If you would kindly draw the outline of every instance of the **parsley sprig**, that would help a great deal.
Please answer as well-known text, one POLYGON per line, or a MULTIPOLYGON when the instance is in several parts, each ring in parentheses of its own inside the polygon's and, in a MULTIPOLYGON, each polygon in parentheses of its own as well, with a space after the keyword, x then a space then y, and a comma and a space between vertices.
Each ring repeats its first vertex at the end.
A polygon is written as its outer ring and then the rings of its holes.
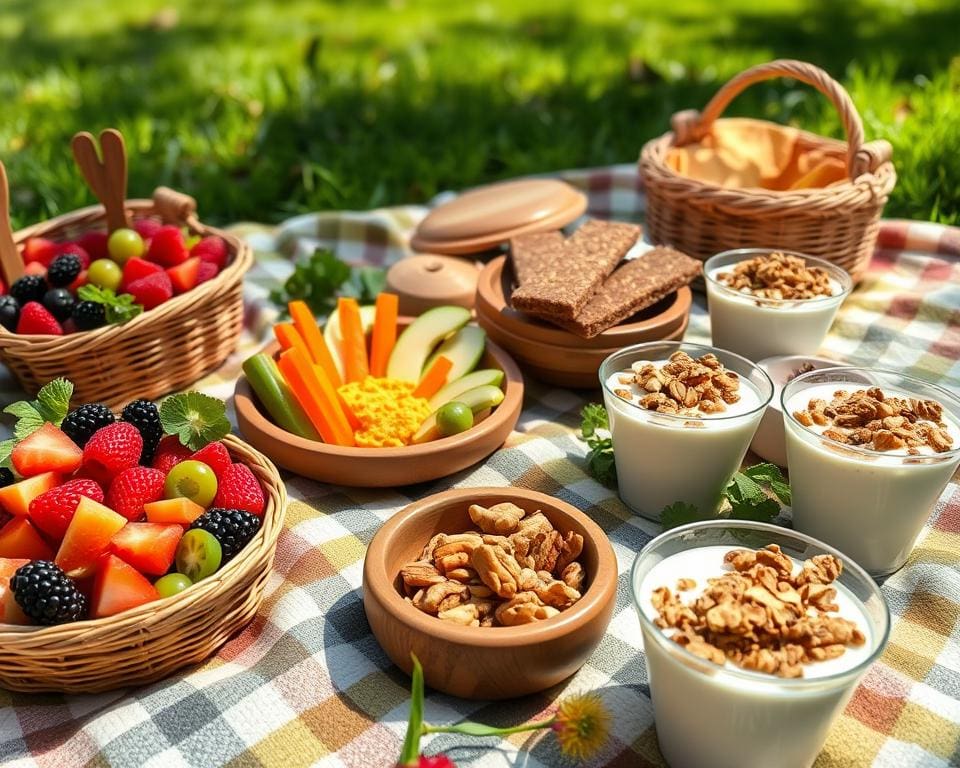
POLYGON ((329 249, 317 248, 311 256, 297 261, 293 272, 281 288, 270 291, 271 300, 285 311, 288 303, 293 300, 304 300, 316 316, 326 316, 335 308, 337 296, 353 296, 363 303, 372 303, 386 285, 385 270, 373 267, 352 267, 341 260, 329 249))
POLYGON ((589 449, 586 459, 588 473, 599 482, 608 486, 616 485, 616 468, 614 460, 613 445, 609 430, 608 414, 602 404, 592 403, 585 406, 581 411, 581 436, 586 442, 589 449))

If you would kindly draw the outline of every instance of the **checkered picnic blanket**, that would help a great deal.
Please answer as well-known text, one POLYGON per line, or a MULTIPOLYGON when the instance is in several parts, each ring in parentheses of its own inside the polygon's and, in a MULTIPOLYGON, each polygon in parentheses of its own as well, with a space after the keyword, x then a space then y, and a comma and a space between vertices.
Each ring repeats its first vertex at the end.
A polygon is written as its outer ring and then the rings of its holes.
MULTIPOLYGON (((578 412, 590 396, 530 382, 520 423, 503 448, 479 466, 440 481, 395 490, 369 490, 327 486, 288 475, 290 504, 265 602, 256 620, 206 664, 149 687, 90 696, 0 694, 0 761, 9 766, 344 766, 368 768, 392 765, 398 755, 407 719, 409 679, 391 664, 368 630, 361 602, 361 568, 365 547, 381 523, 408 502, 451 486, 512 485, 533 488, 559 497, 586 511, 606 530, 617 553, 620 575, 616 612, 602 643, 574 678, 549 691, 517 701, 483 705, 429 692, 425 720, 440 724, 469 718, 501 726, 548 716, 559 697, 570 691, 597 690, 614 716, 611 740, 591 766, 661 766, 637 619, 629 598, 628 571, 637 553, 659 527, 629 513, 614 494, 589 478, 583 468, 584 445, 577 439, 578 412)), ((960 762, 960 491, 955 482, 946 489, 906 567, 885 582, 883 589, 894 617, 891 641, 881 661, 872 667, 829 738, 817 766, 946 766, 960 762)), ((870 273, 842 309, 822 352, 851 362, 903 370, 955 388, 960 381, 960 229, 892 221, 885 225, 870 273)), ((219 371, 198 384, 213 395, 230 396, 241 360, 265 339, 274 314, 264 301, 267 290, 290 271, 289 257, 326 244, 354 263, 388 264, 407 254, 406 237, 426 209, 408 206, 364 213, 317 214, 293 219, 275 229, 241 226, 261 255, 248 281, 247 329, 240 350, 219 371)), ((443 734, 424 740, 426 754, 445 753, 461 766, 567 766, 551 735, 543 734, 474 740, 443 734)), ((641 220, 645 202, 632 165, 561 174, 589 194, 592 215, 641 220)), ((710 335, 703 305, 695 308, 687 339, 706 341, 710 335)), ((19 395, 10 379, 0 379, 4 403, 19 395)))

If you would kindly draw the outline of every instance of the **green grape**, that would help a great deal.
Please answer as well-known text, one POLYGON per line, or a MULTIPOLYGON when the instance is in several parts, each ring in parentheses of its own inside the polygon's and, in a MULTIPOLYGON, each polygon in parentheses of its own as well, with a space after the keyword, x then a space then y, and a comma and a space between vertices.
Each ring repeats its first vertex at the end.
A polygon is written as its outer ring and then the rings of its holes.
POLYGON ((454 401, 446 404, 439 409, 436 418, 437 428, 441 436, 451 436, 465 431, 473 427, 474 419, 472 411, 466 404, 454 401))
POLYGON ((211 504, 216 496, 218 485, 216 475, 208 465, 196 460, 187 460, 179 463, 172 468, 166 478, 164 487, 165 497, 169 499, 181 497, 187 498, 205 508, 211 504))
POLYGON ((210 533, 201 529, 192 529, 185 533, 178 546, 176 554, 176 566, 179 573, 189 578, 191 582, 195 583, 215 573, 220 566, 222 559, 222 549, 218 540, 210 533))
POLYGON ((193 582, 187 576, 180 573, 170 573, 157 580, 154 585, 161 597, 169 597, 178 594, 191 586, 193 582))
POLYGON ((121 265, 131 258, 143 256, 145 248, 143 240, 135 230, 122 228, 111 233, 108 240, 108 251, 111 258, 121 265))
POLYGON ((116 262, 109 259, 97 259, 90 264, 87 273, 87 281, 100 287, 116 291, 122 280, 122 271, 116 262))

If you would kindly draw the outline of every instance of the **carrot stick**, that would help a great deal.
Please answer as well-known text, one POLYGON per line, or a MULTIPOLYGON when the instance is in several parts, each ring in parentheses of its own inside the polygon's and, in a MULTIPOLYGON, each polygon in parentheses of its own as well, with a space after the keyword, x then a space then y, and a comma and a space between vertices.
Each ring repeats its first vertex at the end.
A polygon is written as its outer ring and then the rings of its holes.
POLYGON ((274 333, 283 350, 288 350, 292 348, 298 348, 309 358, 309 351, 304 340, 295 327, 289 323, 279 323, 274 326, 274 333))
POLYGON ((341 355, 344 367, 345 378, 346 382, 362 381, 369 373, 365 336, 363 331, 358 302, 352 298, 339 298, 338 307, 341 335, 341 355))
POLYGON ((307 402, 302 404, 309 417, 326 441, 321 424, 332 437, 329 441, 338 445, 351 446, 355 444, 353 433, 339 404, 336 393, 326 376, 319 377, 309 358, 301 349, 293 348, 281 354, 279 363, 281 370, 298 399, 302 396, 307 402))
POLYGON ((412 396, 425 398, 429 399, 439 391, 446 382, 447 377, 453 366, 453 362, 447 357, 440 355, 436 359, 427 372, 421 379, 417 386, 412 392, 412 396))
POLYGON ((339 388, 342 383, 341 377, 314 316, 305 302, 298 300, 289 302, 288 308, 295 327, 305 343, 313 362, 321 366, 334 388, 339 388))
POLYGON ((396 341, 398 312, 398 296, 390 293, 380 293, 376 300, 376 311, 372 335, 370 359, 370 374, 377 377, 386 376, 388 361, 396 341))
MULTIPOLYGON (((338 401, 346 419, 353 432, 363 427, 362 421, 356 416, 352 409, 337 389, 335 390, 338 401)), ((320 365, 314 364, 313 367, 316 374, 320 378, 325 377, 326 373, 320 365)))

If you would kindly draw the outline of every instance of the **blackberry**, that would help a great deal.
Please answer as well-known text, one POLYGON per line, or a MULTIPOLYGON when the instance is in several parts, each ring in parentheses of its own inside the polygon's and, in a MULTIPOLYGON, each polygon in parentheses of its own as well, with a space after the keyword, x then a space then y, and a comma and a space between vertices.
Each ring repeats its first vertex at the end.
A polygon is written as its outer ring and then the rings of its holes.
POLYGON ((19 318, 20 310, 20 305, 12 295, 0 296, 0 325, 10 331, 15 332, 19 318))
POLYGON ((228 562, 247 545, 259 529, 261 524, 261 518, 245 510, 216 508, 212 508, 200 516, 191 524, 190 529, 202 529, 213 535, 221 545, 222 551, 223 563, 228 562))
POLYGON ((58 321, 63 322, 70 317, 76 301, 73 295, 65 288, 53 288, 44 294, 43 305, 58 321))
POLYGON ((51 263, 47 272, 47 279, 50 284, 55 287, 65 287, 73 283, 82 270, 82 264, 81 260, 77 255, 69 253, 65 253, 56 257, 51 263))
POLYGON ((114 415, 106 405, 100 403, 84 404, 69 413, 64 419, 61 425, 61 429, 78 447, 83 448, 95 432, 101 428, 114 423, 115 419, 114 415))
POLYGON ((141 465, 149 465, 152 461, 160 440, 164 434, 157 406, 152 402, 145 400, 136 400, 125 406, 122 412, 122 419, 136 427, 143 439, 143 448, 140 461, 141 465))
POLYGON ((82 331, 95 329, 101 327, 106 324, 105 311, 104 305, 95 302, 87 301, 80 301, 73 306, 72 318, 78 330, 82 331))
POLYGON ((25 275, 14 282, 10 289, 9 294, 15 298, 21 306, 30 301, 41 303, 47 290, 47 284, 43 277, 36 275, 25 275))
POLYGON ((77 621, 87 617, 87 601, 74 582, 54 563, 38 559, 20 567, 11 578, 10 587, 17 603, 26 615, 39 624, 46 625, 54 625, 77 621))
POLYGON ((15 478, 11 470, 5 467, 0 467, 0 487, 5 487, 14 483, 15 478))

